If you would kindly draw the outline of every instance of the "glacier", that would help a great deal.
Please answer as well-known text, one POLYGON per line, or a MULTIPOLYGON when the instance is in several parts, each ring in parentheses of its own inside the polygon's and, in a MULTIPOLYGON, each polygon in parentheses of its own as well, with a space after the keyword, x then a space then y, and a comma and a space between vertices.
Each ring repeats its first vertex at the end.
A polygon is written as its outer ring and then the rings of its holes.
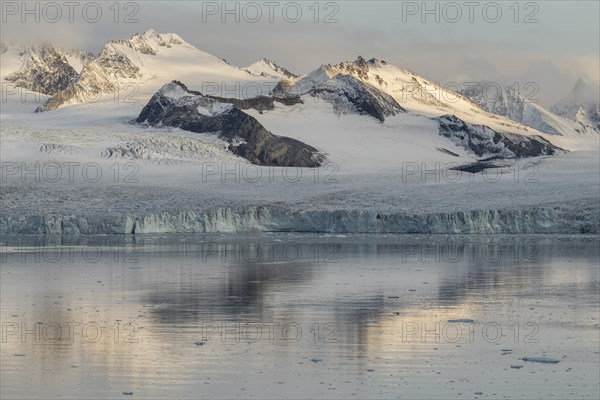
POLYGON ((298 232, 317 233, 358 233, 445 234, 598 234, 600 215, 597 208, 591 206, 584 210, 565 207, 540 207, 522 209, 454 211, 418 214, 402 212, 381 213, 373 210, 323 210, 293 211, 282 207, 251 206, 218 208, 204 212, 190 211, 153 213, 141 215, 127 215, 80 217, 73 215, 59 215, 55 214, 8 217, 0 216, 0 234, 58 234, 69 235, 92 234, 203 233, 298 232))

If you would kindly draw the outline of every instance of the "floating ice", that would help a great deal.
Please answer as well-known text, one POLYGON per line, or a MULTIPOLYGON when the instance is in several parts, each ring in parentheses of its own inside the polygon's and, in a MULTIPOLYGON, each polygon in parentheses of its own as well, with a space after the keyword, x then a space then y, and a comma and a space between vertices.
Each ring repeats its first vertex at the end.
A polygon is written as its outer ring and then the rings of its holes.
POLYGON ((523 357, 522 360, 525 361, 530 362, 545 363, 552 364, 556 364, 560 362, 560 360, 548 357, 542 356, 538 357, 523 357))

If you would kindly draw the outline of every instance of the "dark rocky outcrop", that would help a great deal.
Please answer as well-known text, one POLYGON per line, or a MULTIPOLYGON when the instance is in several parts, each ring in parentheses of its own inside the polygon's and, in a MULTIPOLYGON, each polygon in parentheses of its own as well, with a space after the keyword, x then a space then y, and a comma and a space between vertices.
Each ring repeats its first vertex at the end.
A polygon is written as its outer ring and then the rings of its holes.
POLYGON ((454 167, 448 168, 451 170, 455 170, 475 174, 486 170, 495 169, 510 168, 515 162, 510 160, 506 160, 496 157, 491 157, 491 158, 479 160, 475 162, 461 165, 454 167))
POLYGON ((495 155, 504 158, 518 158, 533 157, 556 154, 565 151, 554 145, 539 135, 527 136, 502 132, 498 132, 486 126, 467 123, 453 115, 445 115, 438 118, 439 128, 439 133, 444 136, 450 139, 458 145, 473 153, 478 156, 491 156, 495 155))
MULTIPOLYGON (((274 135, 263 127, 255 118, 245 113, 236 103, 241 104, 236 101, 221 99, 205 96, 198 92, 189 91, 185 85, 176 80, 162 87, 144 108, 137 119, 137 123, 147 123, 153 126, 171 126, 198 133, 218 133, 220 137, 229 143, 228 150, 244 158, 257 165, 272 166, 319 167, 324 157, 316 149, 297 140, 274 135)), ((253 102, 249 100, 239 100, 247 103, 240 103, 248 105, 253 102)), ((260 103, 266 100, 256 100, 260 103)))
POLYGON ((355 113, 372 116, 382 122, 389 116, 393 116, 406 110, 398 104, 394 98, 372 86, 363 82, 352 76, 343 74, 339 74, 310 90, 311 95, 321 98, 333 104, 335 110, 338 114, 355 113))
MULTIPOLYGON (((266 96, 260 96, 246 99, 228 98, 213 96, 206 96, 206 97, 222 103, 227 103, 232 104, 243 110, 254 109, 260 112, 275 109, 275 102, 278 102, 287 106, 289 106, 303 102, 299 96, 280 97, 266 96)), ((197 94, 195 95, 201 94, 197 92, 190 92, 197 94)))

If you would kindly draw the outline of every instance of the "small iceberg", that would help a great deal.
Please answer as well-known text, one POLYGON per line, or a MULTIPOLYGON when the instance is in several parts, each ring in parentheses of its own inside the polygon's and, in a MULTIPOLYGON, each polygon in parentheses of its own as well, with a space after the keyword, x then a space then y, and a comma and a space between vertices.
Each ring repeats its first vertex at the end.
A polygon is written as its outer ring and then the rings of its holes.
POLYGON ((560 360, 548 357, 540 356, 542 357, 523 357, 522 359, 523 361, 532 362, 545 363, 552 364, 556 364, 560 362, 560 360))

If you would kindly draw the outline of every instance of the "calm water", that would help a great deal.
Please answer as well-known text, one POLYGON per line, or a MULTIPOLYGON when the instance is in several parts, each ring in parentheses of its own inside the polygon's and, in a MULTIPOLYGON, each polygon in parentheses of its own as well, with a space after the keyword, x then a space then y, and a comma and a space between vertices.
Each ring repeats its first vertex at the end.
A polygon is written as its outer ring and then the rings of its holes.
POLYGON ((48 237, 3 237, 0 298, 2 328, 0 398, 401 398, 598 398, 600 391, 599 238, 563 237, 342 236, 290 235, 237 236, 213 235, 72 238, 48 237), (521 357, 550 357, 559 363, 526 362, 521 357))

